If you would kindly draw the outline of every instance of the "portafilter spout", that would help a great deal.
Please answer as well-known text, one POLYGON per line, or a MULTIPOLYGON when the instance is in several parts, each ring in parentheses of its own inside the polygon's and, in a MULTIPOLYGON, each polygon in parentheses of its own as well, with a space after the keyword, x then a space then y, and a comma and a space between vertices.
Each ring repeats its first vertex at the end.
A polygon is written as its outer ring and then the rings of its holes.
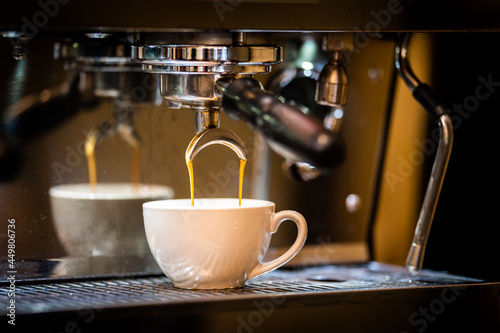
POLYGON ((192 111, 193 119, 196 133, 199 133, 206 129, 217 128, 220 126, 220 107, 191 107, 192 111))
POLYGON ((193 138, 187 148, 185 154, 185 159, 190 175, 190 182, 191 200, 193 207, 194 204, 193 160, 202 149, 215 144, 219 144, 228 147, 236 153, 240 160, 239 196, 239 203, 241 206, 243 175, 243 170, 246 164, 247 158, 247 152, 243 143, 239 137, 235 133, 230 130, 218 127, 206 128, 197 133, 193 138))
POLYGON ((196 134, 190 143, 185 154, 186 162, 192 162, 197 154, 203 149, 210 145, 219 144, 228 147, 236 153, 240 160, 247 160, 247 152, 242 141, 233 131, 218 127, 216 128, 207 128, 196 134))
POLYGON ((418 220, 413 241, 407 258, 406 265, 410 272, 416 273, 422 269, 426 246, 431 226, 451 153, 453 138, 453 127, 451 119, 447 112, 448 109, 442 104, 428 85, 420 82, 413 72, 408 60, 408 47, 411 35, 406 33, 399 41, 396 47, 395 62, 395 66, 406 85, 410 88, 414 98, 419 102, 430 115, 439 127, 439 142, 437 151, 418 220))

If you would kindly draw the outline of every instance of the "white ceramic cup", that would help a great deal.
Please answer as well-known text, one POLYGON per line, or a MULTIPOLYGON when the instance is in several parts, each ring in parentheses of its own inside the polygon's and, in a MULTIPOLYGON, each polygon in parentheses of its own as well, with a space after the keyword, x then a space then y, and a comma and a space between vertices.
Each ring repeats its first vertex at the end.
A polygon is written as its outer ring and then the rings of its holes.
POLYGON ((248 199, 243 199, 240 207, 237 199, 215 199, 196 199, 193 207, 190 199, 164 200, 144 203, 143 208, 145 230, 150 249, 156 261, 167 277, 171 280, 175 287, 190 289, 216 289, 242 287, 246 281, 278 268, 294 257, 304 245, 307 234, 307 226, 304 217, 297 212, 288 210, 275 213, 275 204, 269 201, 248 199), (269 246, 272 234, 276 232, 279 226, 285 220, 292 220, 297 224, 298 232, 295 242, 283 255, 271 261, 261 263, 269 246))
POLYGON ((149 255, 147 242, 145 238, 142 215, 142 204, 152 200, 168 199, 173 197, 173 190, 167 186, 142 184, 134 185, 127 183, 98 183, 96 193, 92 192, 89 183, 84 184, 69 184, 54 186, 49 191, 52 216, 56 232, 68 255, 72 257, 109 256, 149 255))

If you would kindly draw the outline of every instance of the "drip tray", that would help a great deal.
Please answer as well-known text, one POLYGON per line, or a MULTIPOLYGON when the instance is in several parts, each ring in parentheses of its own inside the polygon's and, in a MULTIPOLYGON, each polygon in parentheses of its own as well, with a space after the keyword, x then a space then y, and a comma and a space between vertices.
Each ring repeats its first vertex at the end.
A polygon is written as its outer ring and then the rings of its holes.
POLYGON ((333 291, 335 287, 321 284, 301 281, 259 281, 251 282, 244 288, 210 291, 201 290, 197 291, 185 290, 174 288, 168 279, 163 277, 98 281, 56 283, 18 287, 19 313, 32 313, 74 310, 86 308, 101 308, 127 306, 132 305, 136 306, 152 304, 159 304, 200 303, 214 301, 233 300, 255 296, 285 293, 302 293, 328 291, 333 291))
MULTIPOLYGON (((16 285, 15 298, 17 320, 19 324, 44 325, 51 329, 58 329, 68 321, 87 328, 92 332, 123 324, 125 328, 143 328, 146 320, 148 327, 182 327, 183 331, 223 332, 245 327, 247 331, 255 331, 254 323, 262 321, 261 329, 286 326, 302 318, 300 323, 291 324, 290 329, 305 325, 309 328, 323 329, 325 324, 332 325, 331 319, 340 314, 339 320, 353 320, 352 328, 358 327, 361 323, 354 318, 359 315, 378 314, 387 310, 397 329, 410 325, 413 313, 417 314, 422 305, 442 314, 447 307, 449 313, 463 300, 476 301, 481 305, 482 315, 496 313, 491 323, 498 326, 498 306, 499 284, 437 272, 423 271, 417 276, 410 275, 404 268, 374 263, 367 264, 312 267, 300 269, 281 269, 247 282, 246 287, 226 290, 185 290, 174 288, 169 280, 163 276, 62 281, 48 281, 37 283, 20 283, 16 285), (491 308, 485 309, 491 299, 496 305, 491 308), (355 312, 345 313, 347 308, 355 312)), ((9 285, 0 286, 0 304, 9 304, 9 285)), ((379 316, 374 322, 387 323, 386 316, 379 316)))

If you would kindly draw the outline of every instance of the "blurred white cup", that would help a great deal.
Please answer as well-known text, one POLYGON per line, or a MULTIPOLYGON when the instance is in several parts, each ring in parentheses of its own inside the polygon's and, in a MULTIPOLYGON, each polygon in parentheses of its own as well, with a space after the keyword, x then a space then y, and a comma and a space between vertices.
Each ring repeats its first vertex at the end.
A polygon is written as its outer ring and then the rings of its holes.
POLYGON ((92 191, 89 183, 82 184, 66 184, 52 187, 49 192, 53 222, 59 239, 66 249, 68 256, 75 257, 102 256, 125 256, 136 255, 141 256, 147 254, 148 248, 143 226, 142 211, 142 204, 151 200, 172 199, 173 191, 170 187, 158 185, 119 183, 98 183, 96 191, 92 191))

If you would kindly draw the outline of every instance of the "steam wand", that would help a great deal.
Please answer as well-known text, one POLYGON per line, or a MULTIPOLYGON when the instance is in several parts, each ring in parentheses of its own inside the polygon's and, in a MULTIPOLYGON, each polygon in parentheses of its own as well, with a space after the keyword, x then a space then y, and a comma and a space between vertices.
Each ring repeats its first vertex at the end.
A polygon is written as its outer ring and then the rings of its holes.
POLYGON ((411 273, 417 273, 422 269, 425 251, 431 226, 445 175, 451 152, 453 139, 453 128, 451 118, 447 113, 447 109, 436 97, 430 87, 426 84, 420 82, 413 72, 408 60, 408 46, 411 38, 411 34, 406 34, 399 40, 395 50, 395 66, 403 80, 412 92, 413 96, 424 108, 438 125, 440 134, 438 148, 423 201, 412 244, 407 258, 406 265, 411 273))

